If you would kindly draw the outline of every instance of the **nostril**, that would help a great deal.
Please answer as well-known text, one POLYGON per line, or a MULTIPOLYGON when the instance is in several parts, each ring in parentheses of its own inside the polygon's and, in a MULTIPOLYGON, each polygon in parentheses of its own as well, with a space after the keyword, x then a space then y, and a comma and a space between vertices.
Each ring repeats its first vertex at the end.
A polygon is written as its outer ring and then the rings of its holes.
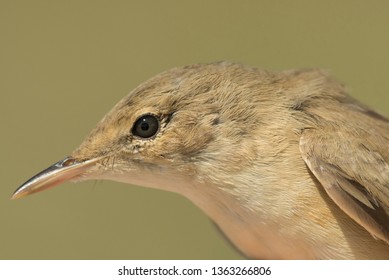
POLYGON ((69 157, 65 158, 62 162, 60 162, 57 164, 62 167, 66 167, 72 165, 76 163, 76 160, 75 159, 71 157, 69 157))

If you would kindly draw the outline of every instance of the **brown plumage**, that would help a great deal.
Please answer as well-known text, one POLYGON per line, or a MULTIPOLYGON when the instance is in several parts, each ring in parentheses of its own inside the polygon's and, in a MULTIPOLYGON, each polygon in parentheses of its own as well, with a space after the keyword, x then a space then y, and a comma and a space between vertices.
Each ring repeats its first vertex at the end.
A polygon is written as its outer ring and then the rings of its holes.
POLYGON ((343 86, 319 70, 288 71, 275 73, 225 62, 210 64, 199 64, 170 70, 158 75, 136 88, 109 112, 71 156, 42 172, 25 183, 14 193, 14 199, 50 187, 67 180, 108 179, 177 192, 185 196, 209 215, 236 247, 250 258, 293 259, 389 259, 389 121, 347 95, 343 86))

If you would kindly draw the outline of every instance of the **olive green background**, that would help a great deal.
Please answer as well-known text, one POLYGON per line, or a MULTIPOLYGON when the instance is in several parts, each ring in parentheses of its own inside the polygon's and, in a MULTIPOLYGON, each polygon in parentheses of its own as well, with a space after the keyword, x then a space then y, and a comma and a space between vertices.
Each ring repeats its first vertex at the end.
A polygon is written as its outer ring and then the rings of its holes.
POLYGON ((112 106, 138 84, 163 70, 176 66, 194 63, 228 60, 274 70, 305 67, 317 67, 328 69, 351 89, 352 94, 382 113, 389 115, 389 1, 381 1, 139 1, 0 1, 0 67, 1 143, 0 228, 0 259, 227 259, 242 258, 220 235, 206 216, 186 199, 176 194, 106 181, 65 184, 52 190, 15 201, 10 200, 11 193, 29 177, 69 154, 112 106))

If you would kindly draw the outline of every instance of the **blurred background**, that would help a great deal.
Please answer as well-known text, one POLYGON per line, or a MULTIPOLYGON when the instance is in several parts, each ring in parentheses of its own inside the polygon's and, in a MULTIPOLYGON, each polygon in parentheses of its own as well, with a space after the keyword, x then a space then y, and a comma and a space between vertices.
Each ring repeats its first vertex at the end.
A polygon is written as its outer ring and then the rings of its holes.
POLYGON ((0 230, 0 259, 231 259, 242 258, 215 229, 209 219, 189 201, 176 194, 106 181, 62 185, 52 190, 11 202, 10 196, 18 186, 33 175, 69 154, 82 140, 109 109, 139 83, 164 70, 177 66, 195 63, 228 60, 273 70, 307 67, 318 67, 327 69, 350 88, 351 94, 383 113, 389 116, 389 2, 383 1, 204 1, 118 1, 16 1, 0 0, 0 69, 1 143, 0 230))

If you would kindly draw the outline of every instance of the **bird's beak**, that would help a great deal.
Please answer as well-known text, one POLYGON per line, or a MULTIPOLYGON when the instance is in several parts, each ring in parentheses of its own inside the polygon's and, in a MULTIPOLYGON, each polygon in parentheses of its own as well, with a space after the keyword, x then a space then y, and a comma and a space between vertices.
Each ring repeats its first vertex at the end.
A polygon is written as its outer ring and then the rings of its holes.
POLYGON ((12 196, 12 199, 17 199, 36 192, 42 191, 46 189, 51 188, 62 183, 83 175, 95 165, 98 159, 94 159, 78 162, 72 157, 68 157, 54 164, 31 178, 23 184, 16 190, 12 196))

